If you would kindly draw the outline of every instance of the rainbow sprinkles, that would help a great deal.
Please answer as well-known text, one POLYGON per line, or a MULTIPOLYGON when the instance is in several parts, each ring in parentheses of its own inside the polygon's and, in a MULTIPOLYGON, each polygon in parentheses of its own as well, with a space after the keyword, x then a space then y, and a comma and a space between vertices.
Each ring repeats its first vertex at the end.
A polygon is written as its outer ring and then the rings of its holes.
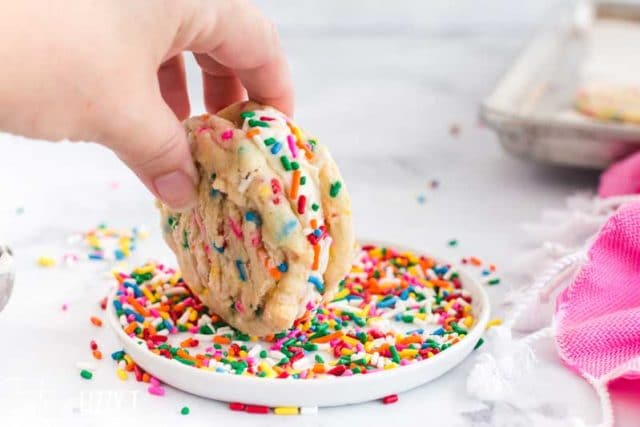
POLYGON ((468 331, 475 323, 470 293, 464 289, 454 268, 428 257, 377 246, 362 246, 347 277, 341 282, 339 291, 331 302, 322 304, 317 310, 307 312, 288 330, 262 338, 249 336, 231 327, 206 308, 190 290, 177 271, 163 265, 150 263, 131 272, 115 274, 118 286, 112 309, 116 311, 122 328, 127 335, 159 356, 214 374, 253 376, 259 378, 315 379, 332 376, 341 377, 374 373, 383 370, 394 369, 434 357, 466 337, 468 331))

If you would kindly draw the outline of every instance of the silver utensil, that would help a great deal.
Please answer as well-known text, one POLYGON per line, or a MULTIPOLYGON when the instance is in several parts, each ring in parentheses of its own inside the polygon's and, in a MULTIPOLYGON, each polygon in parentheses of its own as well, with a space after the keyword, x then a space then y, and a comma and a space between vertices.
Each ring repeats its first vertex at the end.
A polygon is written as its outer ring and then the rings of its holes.
POLYGON ((10 297, 13 286, 15 274, 14 271, 14 265, 12 251, 6 246, 0 245, 0 312, 5 307, 10 297))

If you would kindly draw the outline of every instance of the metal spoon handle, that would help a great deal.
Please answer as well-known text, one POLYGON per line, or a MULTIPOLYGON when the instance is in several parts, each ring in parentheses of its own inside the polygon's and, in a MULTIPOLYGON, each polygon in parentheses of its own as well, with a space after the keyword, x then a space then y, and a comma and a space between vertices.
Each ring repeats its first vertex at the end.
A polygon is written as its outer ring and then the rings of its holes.
POLYGON ((14 280, 14 264, 11 250, 6 246, 0 244, 0 312, 6 306, 12 291, 14 280))

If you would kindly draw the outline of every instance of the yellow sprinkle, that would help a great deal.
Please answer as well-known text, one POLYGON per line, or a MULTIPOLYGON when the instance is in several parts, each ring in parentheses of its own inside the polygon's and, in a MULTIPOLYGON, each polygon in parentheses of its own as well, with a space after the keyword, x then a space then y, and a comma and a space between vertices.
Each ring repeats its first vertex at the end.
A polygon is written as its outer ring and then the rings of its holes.
POLYGON ((353 350, 351 350, 346 348, 342 348, 341 351, 341 355, 345 356, 349 356, 349 355, 353 354, 353 350))
POLYGON ((181 276, 179 271, 176 271, 173 276, 169 279, 170 284, 175 285, 180 278, 181 276))
POLYGON ((348 294, 349 296, 349 289, 347 289, 345 288, 337 294, 336 295, 334 299, 337 300, 343 298, 345 298, 348 294))
POLYGON ((354 338, 344 335, 342 338, 342 340, 352 345, 356 345, 360 343, 360 341, 354 338))
POLYGON ((492 327, 501 325, 503 323, 502 319, 501 319, 498 318, 490 320, 487 324, 486 329, 490 329, 492 327))
POLYGON ((150 264, 144 265, 146 266, 136 268, 135 271, 138 274, 142 274, 151 273, 153 272, 155 268, 154 265, 150 264))
POLYGON ((55 259, 51 257, 50 257, 43 256, 39 257, 37 261, 40 266, 45 267, 51 267, 55 265, 56 263, 55 259))
POLYGON ((117 375, 120 380, 125 381, 128 379, 128 376, 125 370, 118 368, 116 372, 117 372, 117 375))
POLYGON ((398 366, 394 363, 390 363, 384 366, 384 370, 388 370, 396 368, 398 366))
POLYGON ((146 286, 141 286, 140 288, 142 292, 148 300, 152 303, 156 302, 156 299, 150 291, 146 286))
POLYGON ((473 325, 473 316, 466 316, 463 322, 466 327, 469 328, 473 325))
POLYGON ((370 352, 371 351, 373 347, 373 342, 371 341, 369 341, 365 343, 364 348, 366 352, 370 352))
POLYGON ((274 408, 274 413, 277 415, 297 415, 298 413, 298 408, 296 407, 278 407, 274 408))
POLYGON ((261 361, 258 366, 262 371, 266 373, 267 377, 275 377, 276 375, 275 371, 266 363, 263 361, 261 361))
POLYGON ((427 357, 430 358, 434 356, 435 355, 431 352, 427 352, 427 357))
POLYGON ((426 320, 426 313, 417 313, 413 316, 421 320, 426 320))
POLYGON ((258 190, 259 194, 260 197, 265 198, 270 196, 271 195, 271 191, 269 186, 265 184, 260 185, 260 186, 258 190))
POLYGON ((402 358, 409 357, 415 357, 415 356, 418 352, 418 350, 416 349, 411 349, 407 348, 407 349, 402 350, 399 352, 399 356, 402 358))

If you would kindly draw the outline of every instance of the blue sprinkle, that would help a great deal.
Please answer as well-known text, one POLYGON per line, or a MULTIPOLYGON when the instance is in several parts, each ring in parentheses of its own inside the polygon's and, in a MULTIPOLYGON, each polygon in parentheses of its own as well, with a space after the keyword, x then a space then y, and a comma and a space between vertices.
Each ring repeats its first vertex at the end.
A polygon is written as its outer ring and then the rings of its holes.
POLYGON ((133 290, 135 298, 136 297, 141 297, 143 296, 142 292, 135 281, 128 280, 124 280, 126 281, 123 281, 123 286, 127 288, 131 288, 133 290))
POLYGON ((433 269, 435 273, 439 276, 441 276, 445 274, 448 270, 449 269, 447 266, 443 266, 441 267, 437 267, 433 269))
POLYGON ((254 222, 257 225, 261 225, 261 219, 259 215, 256 212, 252 211, 247 211, 245 214, 245 220, 250 222, 254 222))
POLYGON ((124 308, 124 313, 128 316, 132 316, 139 322, 143 322, 145 318, 136 312, 130 309, 126 308, 125 310, 124 308))
POLYGON ((280 272, 284 273, 288 271, 288 266, 285 262, 281 262, 283 263, 279 264, 278 269, 280 272))
POLYGON ((409 295, 410 290, 411 289, 407 288, 400 294, 400 299, 404 301, 405 300, 407 300, 409 295))
POLYGON ((444 335, 444 331, 443 328, 438 328, 438 329, 434 331, 430 334, 435 335, 441 336, 444 335))
POLYGON ((394 320, 398 321, 398 322, 402 320, 402 316, 401 314, 397 314, 394 316, 394 320))
POLYGON ((114 252, 115 259, 118 260, 122 260, 126 257, 125 256, 121 249, 116 249, 114 252))
POLYGON ((173 325, 168 319, 164 319, 164 324, 166 329, 170 330, 173 329, 174 326, 173 325))
POLYGON ((119 312, 122 310, 122 303, 121 305, 120 301, 114 299, 113 302, 114 307, 118 313, 119 312))
POLYGON ((316 237, 320 237, 322 235, 322 231, 319 229, 315 229, 313 232, 313 233, 316 237))
POLYGON ((216 188, 211 188, 210 192, 210 196, 211 198, 215 198, 219 193, 219 190, 215 189, 216 188))
POLYGON ((112 359, 118 361, 125 357, 125 353, 123 350, 119 350, 112 353, 111 356, 112 359))
POLYGON ((224 246, 218 247, 213 243, 212 242, 212 247, 219 253, 223 253, 225 249, 225 247, 224 246))
POLYGON ((385 299, 377 303, 376 306, 378 308, 387 308, 395 305, 396 301, 396 299, 395 297, 392 297, 385 299))
POLYGON ((88 255, 88 258, 92 260, 101 260, 103 259, 103 255, 98 253, 92 253, 88 255))
POLYGON ((287 236, 297 227, 298 223, 297 219, 293 219, 286 223, 284 225, 280 231, 279 235, 278 233, 278 239, 282 239, 287 236))
POLYGON ((271 148, 271 153, 275 155, 276 154, 281 150, 282 146, 282 144, 278 142, 276 142, 271 148))
POLYGON ((420 334, 420 335, 424 333, 424 329, 420 328, 422 329, 417 329, 408 331, 404 334, 406 335, 409 335, 420 334))
POLYGON ((320 294, 324 293, 324 285, 320 279, 314 276, 309 276, 308 281, 310 283, 314 285, 316 289, 320 294))
POLYGON ((242 261, 240 260, 236 260, 236 265, 239 275, 239 276, 242 281, 246 281, 247 280, 246 273, 244 269, 244 265, 242 261))
POLYGON ((226 371, 221 367, 217 367, 215 371, 219 373, 223 373, 226 371))
POLYGON ((482 271, 482 275, 485 276, 486 276, 490 275, 490 271, 485 269, 485 270, 482 271))

